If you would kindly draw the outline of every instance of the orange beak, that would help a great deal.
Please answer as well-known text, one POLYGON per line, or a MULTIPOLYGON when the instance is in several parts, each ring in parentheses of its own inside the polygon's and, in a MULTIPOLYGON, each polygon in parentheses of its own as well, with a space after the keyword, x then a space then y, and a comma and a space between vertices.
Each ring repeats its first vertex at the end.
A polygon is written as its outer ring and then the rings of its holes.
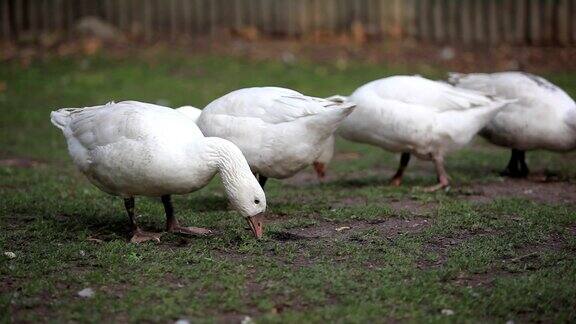
POLYGON ((317 175, 320 179, 324 179, 326 174, 326 165, 323 163, 318 162, 314 162, 313 165, 315 172, 316 170, 317 175))
POLYGON ((253 233, 256 238, 259 239, 262 237, 263 233, 263 225, 264 215, 262 213, 249 217, 246 218, 253 233))

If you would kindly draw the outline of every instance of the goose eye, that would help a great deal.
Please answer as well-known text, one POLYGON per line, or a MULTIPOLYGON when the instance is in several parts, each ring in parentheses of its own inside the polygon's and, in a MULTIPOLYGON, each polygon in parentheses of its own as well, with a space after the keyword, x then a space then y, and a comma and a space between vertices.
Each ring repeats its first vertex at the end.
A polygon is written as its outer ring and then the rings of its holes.
POLYGON ((254 202, 255 204, 259 204, 260 202, 260 200, 259 199, 255 199, 254 202))

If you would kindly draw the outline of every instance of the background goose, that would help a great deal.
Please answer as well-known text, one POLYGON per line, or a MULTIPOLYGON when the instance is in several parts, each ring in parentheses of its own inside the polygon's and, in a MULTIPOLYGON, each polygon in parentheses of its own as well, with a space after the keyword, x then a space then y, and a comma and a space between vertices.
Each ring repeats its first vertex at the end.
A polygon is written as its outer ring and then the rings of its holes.
POLYGON ((576 103, 561 89, 543 78, 531 74, 520 72, 501 72, 490 74, 465 74, 451 73, 449 77, 450 82, 461 88, 471 89, 506 98, 514 98, 518 100, 496 114, 483 130, 481 134, 492 143, 512 149, 511 158, 506 169, 501 174, 515 177, 526 177, 529 171, 525 161, 525 151, 529 150, 542 149, 557 151, 566 151, 576 149, 576 103))
POLYGON ((456 88, 448 84, 430 80, 417 76, 394 76, 370 82, 357 89, 347 100, 357 103, 357 108, 342 124, 338 133, 348 140, 376 145, 390 151, 402 153, 400 164, 397 172, 391 180, 391 184, 399 185, 412 153, 422 159, 433 160, 435 164, 439 183, 426 189, 430 191, 449 186, 449 179, 444 168, 444 157, 447 152, 463 147, 471 141, 473 137, 493 116, 499 109, 505 105, 506 101, 492 98, 476 92, 456 88))
MULTIPOLYGON (((330 162, 333 156, 334 152, 334 148, 335 140, 334 136, 330 136, 323 146, 322 152, 321 153, 317 160, 313 162, 313 167, 319 179, 324 179, 326 175, 326 167, 330 162)), ((179 112, 183 113, 189 118, 196 122, 200 115, 203 110, 190 106, 183 106, 176 109, 179 112)))
POLYGON ((201 109, 196 108, 192 106, 183 106, 175 109, 177 111, 181 113, 182 113, 195 122, 196 122, 202 111, 201 109))
POLYGON ((293 90, 276 87, 264 87, 260 88, 247 88, 234 91, 214 101, 204 108, 197 122, 204 135, 225 138, 236 144, 244 154, 253 172, 257 175, 263 187, 268 177, 277 178, 287 178, 313 163, 321 154, 325 144, 343 119, 351 113, 355 105, 350 103, 343 104, 323 99, 306 96, 293 90))
POLYGON ((204 137, 198 128, 173 109, 135 101, 126 101, 98 106, 83 108, 60 109, 51 113, 51 122, 62 131, 67 141, 69 153, 78 169, 85 174, 92 183, 105 192, 123 197, 133 233, 132 242, 159 240, 159 234, 145 232, 139 229, 134 220, 134 196, 161 197, 166 213, 168 231, 190 234, 204 234, 210 231, 201 228, 180 226, 174 214, 170 194, 184 194, 203 188, 219 171, 227 194, 232 204, 248 221, 254 234, 259 238, 262 234, 261 214, 267 206, 264 193, 250 171, 248 164, 240 151, 235 145, 224 139, 204 137))

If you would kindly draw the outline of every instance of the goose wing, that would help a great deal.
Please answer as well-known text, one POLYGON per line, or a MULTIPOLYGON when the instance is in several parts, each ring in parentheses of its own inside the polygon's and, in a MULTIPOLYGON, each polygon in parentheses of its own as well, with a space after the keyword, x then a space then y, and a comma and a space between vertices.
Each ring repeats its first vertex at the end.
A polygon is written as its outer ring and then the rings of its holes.
POLYGON ((508 98, 515 98, 546 95, 565 95, 564 91, 544 78, 532 74, 521 72, 509 71, 511 72, 502 72, 490 74, 482 73, 463 74, 459 73, 449 73, 449 82, 459 87, 483 92, 492 95, 502 96, 508 98))
POLYGON ((419 76, 395 76, 374 81, 368 84, 381 99, 394 100, 407 104, 418 105, 429 109, 433 109, 439 112, 453 110, 463 110, 490 105, 494 102, 494 98, 476 91, 458 88, 446 83, 437 81, 429 80, 419 76))
POLYGON ((321 114, 327 108, 340 106, 349 104, 337 103, 329 100, 307 96, 293 90, 283 88, 271 87, 263 87, 261 88, 247 88, 234 91, 214 101, 205 108, 206 112, 212 114, 222 114, 235 117, 245 117, 258 119, 266 123, 275 124, 290 122, 306 117, 321 114))
POLYGON ((141 141, 151 138, 164 138, 171 137, 171 133, 179 137, 188 139, 203 136, 199 129, 171 109, 156 105, 134 101, 125 101, 117 103, 109 103, 102 106, 74 109, 68 109, 69 114, 68 135, 73 137, 86 148, 90 150, 123 140, 134 140, 141 141))

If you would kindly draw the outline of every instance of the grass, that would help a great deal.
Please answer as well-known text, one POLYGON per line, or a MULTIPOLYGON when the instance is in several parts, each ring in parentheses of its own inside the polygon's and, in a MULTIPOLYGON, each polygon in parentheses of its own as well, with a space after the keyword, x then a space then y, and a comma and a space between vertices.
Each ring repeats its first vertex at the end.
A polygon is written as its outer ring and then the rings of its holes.
MULTIPOLYGON (((289 181, 270 181, 266 189, 270 218, 264 240, 254 241, 239 215, 229 210, 218 179, 199 192, 174 198, 177 213, 183 223, 217 229, 218 236, 195 238, 165 235, 161 244, 128 244, 127 220, 120 199, 100 192, 75 170, 68 157, 62 134, 48 122, 51 109, 99 104, 111 100, 135 99, 173 106, 188 104, 201 106, 235 88, 259 85, 285 86, 319 96, 348 93, 363 83, 388 74, 419 73, 438 78, 445 72, 432 69, 411 70, 406 67, 374 66, 356 63, 343 70, 330 63, 288 65, 276 62, 251 62, 227 57, 183 56, 163 53, 126 59, 105 57, 48 59, 24 69, 13 63, 0 65, 0 79, 8 88, 0 94, 0 158, 27 158, 38 162, 31 167, 0 166, 0 248, 17 254, 13 259, 0 254, 0 316, 4 322, 62 321, 173 321, 183 317, 197 322, 238 321, 249 315, 259 322, 384 322, 391 321, 432 322, 533 321, 568 322, 576 320, 576 210, 574 202, 563 202, 552 193, 545 199, 529 199, 528 189, 509 190, 509 194, 480 200, 478 189, 502 183, 494 171, 506 164, 509 152, 481 142, 448 157, 448 170, 455 182, 453 191, 427 194, 415 189, 435 182, 430 163, 416 162, 410 166, 404 187, 392 188, 385 185, 398 160, 395 156, 372 147, 338 141, 338 154, 330 169, 330 180, 319 185, 309 170, 289 181), (90 286, 96 293, 89 300, 78 297, 77 292, 90 286)), ((553 169, 565 182, 533 185, 574 191, 576 154, 529 153, 529 163, 533 170, 553 169)), ((141 198, 135 202, 142 226, 153 231, 163 228, 163 210, 158 200, 141 198)), ((576 73, 546 76, 576 96, 576 73)), ((513 188, 526 183, 510 181, 503 186, 513 188)))

